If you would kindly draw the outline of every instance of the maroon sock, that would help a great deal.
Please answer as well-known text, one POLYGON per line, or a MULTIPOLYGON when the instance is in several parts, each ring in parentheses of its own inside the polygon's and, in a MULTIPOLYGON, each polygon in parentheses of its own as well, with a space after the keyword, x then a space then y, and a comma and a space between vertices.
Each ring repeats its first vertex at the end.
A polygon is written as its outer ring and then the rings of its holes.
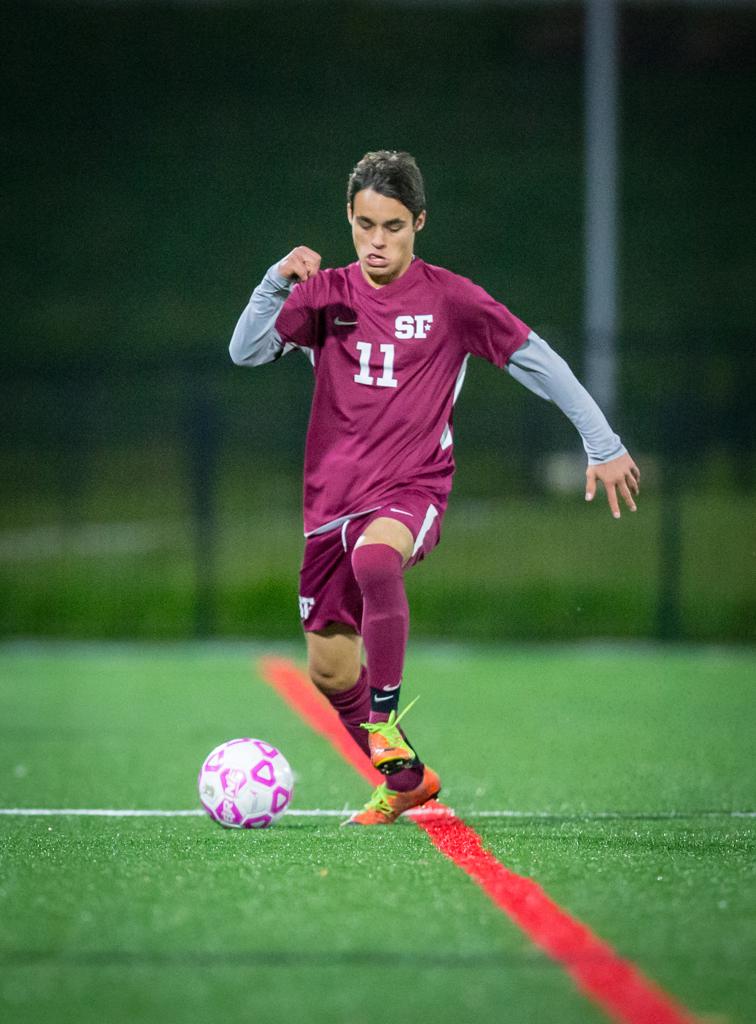
POLYGON ((409 626, 409 610, 404 585, 401 554, 391 546, 383 544, 364 544, 355 549, 352 555, 352 567, 363 597, 363 611, 361 632, 367 656, 369 685, 374 694, 370 721, 386 721, 390 707, 396 707, 396 700, 389 700, 390 695, 394 697, 401 683, 409 626), (382 690, 387 690, 385 714, 375 700, 382 690))
POLYGON ((337 712, 343 725, 364 753, 369 756, 369 737, 367 731, 361 728, 361 724, 368 721, 370 706, 370 694, 367 682, 367 672, 363 666, 355 686, 346 691, 326 695, 328 700, 337 712))
MULTIPOLYGON (((409 610, 403 580, 402 557, 396 549, 386 544, 363 544, 355 549, 352 555, 352 567, 363 597, 363 612, 361 632, 367 656, 369 685, 373 695, 373 702, 369 718, 370 722, 385 721, 388 717, 388 711, 382 712, 375 699, 383 689, 395 694, 401 682, 409 628, 409 610)), ((386 781, 389 788, 401 792, 415 788, 422 780, 423 764, 418 760, 417 764, 387 777, 386 781)))

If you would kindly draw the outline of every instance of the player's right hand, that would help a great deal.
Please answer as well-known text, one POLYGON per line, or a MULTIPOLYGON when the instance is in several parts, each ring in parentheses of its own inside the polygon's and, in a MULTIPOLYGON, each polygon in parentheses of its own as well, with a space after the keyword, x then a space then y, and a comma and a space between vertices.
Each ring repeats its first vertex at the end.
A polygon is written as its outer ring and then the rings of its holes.
POLYGON ((280 275, 294 281, 304 281, 315 275, 320 270, 321 255, 306 246, 296 246, 278 265, 278 271, 280 275))

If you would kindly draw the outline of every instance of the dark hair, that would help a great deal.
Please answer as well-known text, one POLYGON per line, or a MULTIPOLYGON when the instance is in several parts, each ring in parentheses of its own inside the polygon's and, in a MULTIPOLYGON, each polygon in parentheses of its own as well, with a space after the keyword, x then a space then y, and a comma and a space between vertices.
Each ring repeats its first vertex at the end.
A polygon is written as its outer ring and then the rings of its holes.
POLYGON ((349 176, 347 190, 348 204, 352 206, 355 195, 361 190, 369 188, 384 196, 396 199, 411 211, 414 221, 425 207, 425 193, 422 175, 413 156, 406 152, 380 150, 373 152, 368 152, 356 165, 349 176))

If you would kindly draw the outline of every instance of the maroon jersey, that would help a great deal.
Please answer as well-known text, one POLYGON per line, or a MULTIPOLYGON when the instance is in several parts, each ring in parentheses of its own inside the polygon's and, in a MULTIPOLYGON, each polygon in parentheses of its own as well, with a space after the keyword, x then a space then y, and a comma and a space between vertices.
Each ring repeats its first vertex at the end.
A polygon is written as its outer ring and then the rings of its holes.
POLYGON ((384 505, 393 495, 406 490, 424 490, 444 512, 454 472, 451 427, 454 402, 461 386, 469 354, 477 355, 502 368, 529 335, 529 328, 479 286, 449 271, 415 258, 403 276, 377 290, 366 282, 357 262, 343 268, 324 270, 294 288, 275 322, 283 341, 313 351, 315 386, 307 438, 304 473, 304 532, 310 534, 343 519, 384 505))

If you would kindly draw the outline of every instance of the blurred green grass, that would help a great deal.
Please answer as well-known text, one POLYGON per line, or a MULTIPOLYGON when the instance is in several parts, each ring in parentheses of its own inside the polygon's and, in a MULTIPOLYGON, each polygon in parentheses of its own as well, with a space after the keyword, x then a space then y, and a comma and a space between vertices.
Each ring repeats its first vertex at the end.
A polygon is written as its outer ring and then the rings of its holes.
MULTIPOLYGON (((514 638, 545 640, 595 637, 640 638, 656 634, 660 564, 660 496, 644 494, 638 514, 625 513, 619 523, 611 519, 601 496, 588 508, 580 496, 474 502, 452 499, 439 548, 406 575, 414 635, 491 641, 514 638)), ((176 506, 170 519, 156 514, 156 499, 145 494, 127 504, 117 522, 57 524, 37 536, 31 526, 8 531, 0 557, 0 632, 5 635, 172 638, 190 637, 194 633, 197 585, 193 525, 176 506), (132 518, 140 504, 154 515, 148 519, 132 518)), ((245 509, 237 495, 219 519, 212 566, 211 623, 218 636, 298 637, 296 598, 302 543, 298 508, 245 509)), ((748 643, 756 640, 756 596, 753 583, 754 548, 751 501, 745 495, 687 495, 681 506, 680 608, 683 639, 748 643)), ((112 515, 114 507, 99 502, 98 512, 112 515)))

